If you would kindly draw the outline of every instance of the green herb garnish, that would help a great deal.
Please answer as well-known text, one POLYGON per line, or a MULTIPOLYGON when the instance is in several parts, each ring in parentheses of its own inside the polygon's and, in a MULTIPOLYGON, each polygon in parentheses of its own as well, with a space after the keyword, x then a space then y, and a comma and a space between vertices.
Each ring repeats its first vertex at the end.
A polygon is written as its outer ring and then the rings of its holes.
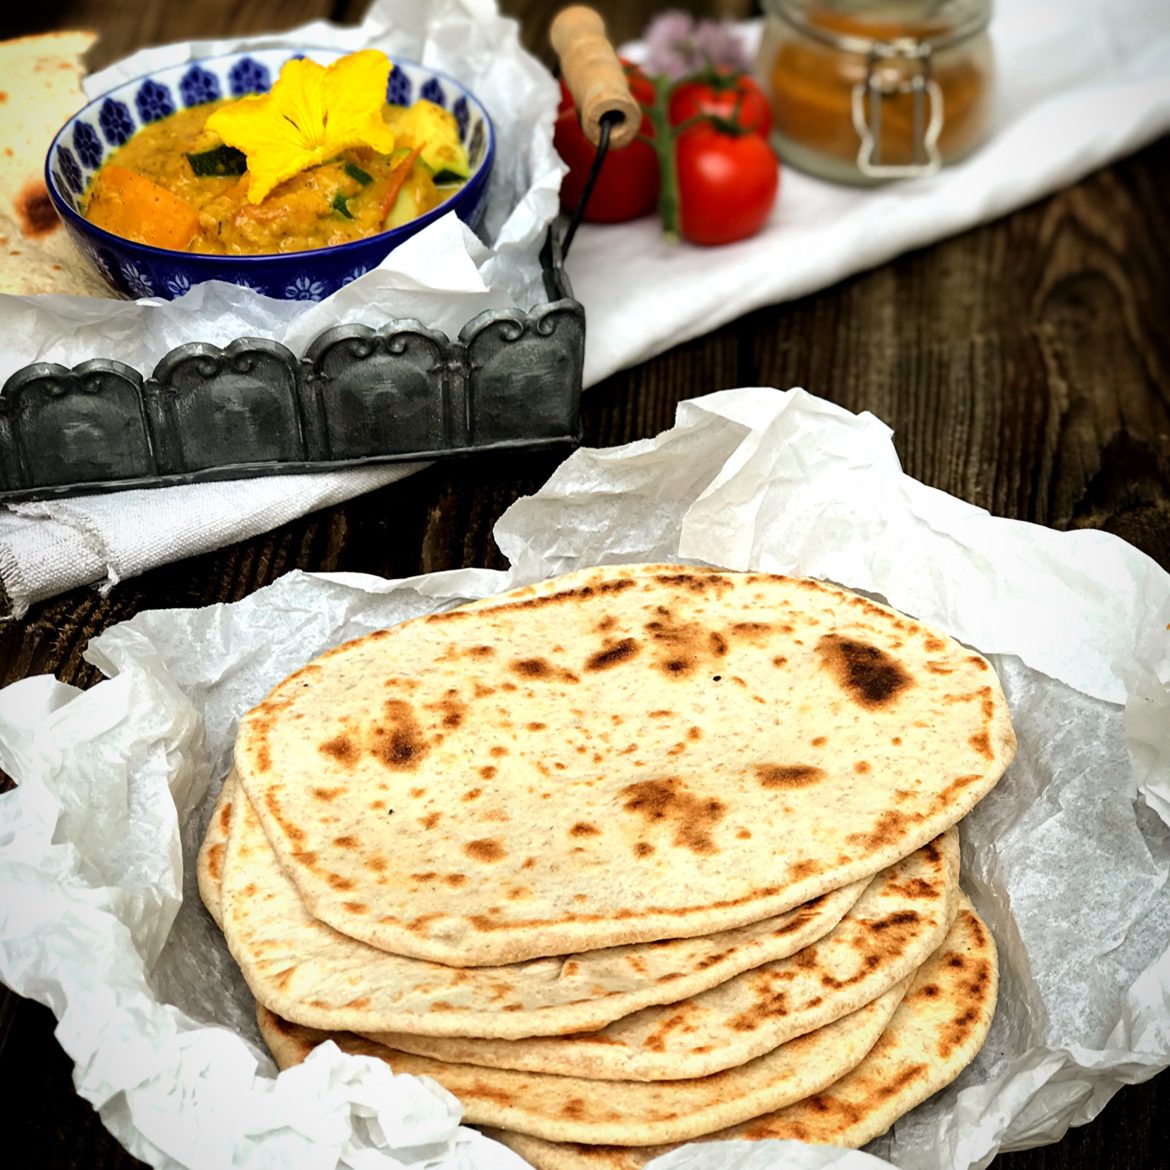
POLYGON ((433 181, 436 186, 448 185, 466 182, 466 176, 449 169, 442 169, 433 174, 433 181))
POLYGON ((334 210, 338 212, 346 218, 350 219, 354 218, 352 213, 349 209, 347 203, 347 198, 339 192, 334 197, 331 205, 334 210))
POLYGON ((361 168, 352 162, 346 161, 344 168, 346 175, 353 179, 363 186, 367 185, 373 181, 371 175, 361 168))
POLYGON ((246 155, 232 146, 222 145, 215 148, 197 153, 187 153, 186 156, 194 174, 198 177, 219 176, 240 176, 246 172, 246 155))

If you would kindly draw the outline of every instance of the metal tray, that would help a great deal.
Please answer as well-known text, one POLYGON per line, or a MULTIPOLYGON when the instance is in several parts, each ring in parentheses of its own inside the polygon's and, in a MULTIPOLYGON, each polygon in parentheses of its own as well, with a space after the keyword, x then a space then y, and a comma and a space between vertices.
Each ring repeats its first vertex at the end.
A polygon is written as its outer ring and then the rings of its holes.
POLYGON ((475 316, 454 340, 416 320, 400 318, 376 330, 360 325, 335 326, 317 336, 300 359, 277 341, 244 337, 222 348, 201 342, 185 343, 168 352, 148 377, 114 358, 96 357, 71 368, 40 362, 18 369, 0 388, 0 500, 31 500, 86 493, 432 459, 485 451, 527 449, 579 443, 585 312, 573 296, 562 262, 575 222, 562 243, 553 225, 541 254, 546 301, 529 311, 488 311, 475 316))

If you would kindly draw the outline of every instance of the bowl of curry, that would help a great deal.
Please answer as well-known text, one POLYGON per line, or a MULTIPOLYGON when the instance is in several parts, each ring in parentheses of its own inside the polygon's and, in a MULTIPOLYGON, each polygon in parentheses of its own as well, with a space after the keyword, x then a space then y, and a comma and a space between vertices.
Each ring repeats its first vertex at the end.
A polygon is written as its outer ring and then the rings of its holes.
POLYGON ((377 266, 392 249, 450 211, 474 229, 483 215, 494 156, 494 131, 487 110, 462 83, 434 69, 369 50, 348 54, 334 50, 265 49, 189 61, 122 84, 88 103, 56 135, 46 159, 46 187, 74 242, 111 288, 124 296, 175 298, 201 282, 221 279, 279 299, 319 300, 377 266))

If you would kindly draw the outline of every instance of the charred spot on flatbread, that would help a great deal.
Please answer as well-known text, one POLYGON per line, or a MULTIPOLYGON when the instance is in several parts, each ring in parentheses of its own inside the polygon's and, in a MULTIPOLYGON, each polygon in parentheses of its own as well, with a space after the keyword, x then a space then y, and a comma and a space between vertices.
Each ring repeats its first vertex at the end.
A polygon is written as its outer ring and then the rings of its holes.
POLYGON ((876 646, 851 637, 831 634, 819 638, 817 650, 823 664, 838 684, 857 702, 866 708, 877 708, 891 705, 902 692, 912 685, 912 677, 905 667, 889 653, 876 646))
POLYGON ((622 791, 624 809, 642 817, 650 827, 663 822, 673 830, 672 842, 697 854, 709 854, 718 851, 712 835, 712 828, 726 815, 726 805, 717 798, 697 796, 689 791, 677 776, 663 779, 639 782, 626 786, 622 791))
POLYGON ((755 775, 760 784, 766 788, 803 788, 813 785, 827 777, 824 769, 815 765, 801 764, 782 765, 778 764, 760 764, 755 766, 755 775))
POLYGON ((30 181, 19 191, 14 204, 18 221, 25 236, 34 239, 45 235, 60 227, 60 220, 52 204, 47 189, 41 181, 30 181))
POLYGON ((606 643, 602 648, 587 659, 585 666, 587 670, 593 671, 604 670, 625 662, 636 656, 640 648, 639 644, 634 638, 626 638, 620 640, 606 643))

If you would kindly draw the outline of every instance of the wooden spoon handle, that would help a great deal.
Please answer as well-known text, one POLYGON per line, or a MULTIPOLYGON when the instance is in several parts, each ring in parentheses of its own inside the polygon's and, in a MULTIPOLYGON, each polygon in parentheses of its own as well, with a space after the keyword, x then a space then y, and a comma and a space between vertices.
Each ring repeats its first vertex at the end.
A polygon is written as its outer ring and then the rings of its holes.
POLYGON ((623 120, 611 127, 610 146, 617 148, 627 145, 636 137, 642 121, 641 110, 628 85, 622 64, 606 36, 604 22, 596 11, 584 5, 573 5, 559 12, 550 27, 550 41, 560 61, 562 75, 575 103, 586 138, 595 145, 599 144, 601 116, 612 111, 622 114, 623 120))

